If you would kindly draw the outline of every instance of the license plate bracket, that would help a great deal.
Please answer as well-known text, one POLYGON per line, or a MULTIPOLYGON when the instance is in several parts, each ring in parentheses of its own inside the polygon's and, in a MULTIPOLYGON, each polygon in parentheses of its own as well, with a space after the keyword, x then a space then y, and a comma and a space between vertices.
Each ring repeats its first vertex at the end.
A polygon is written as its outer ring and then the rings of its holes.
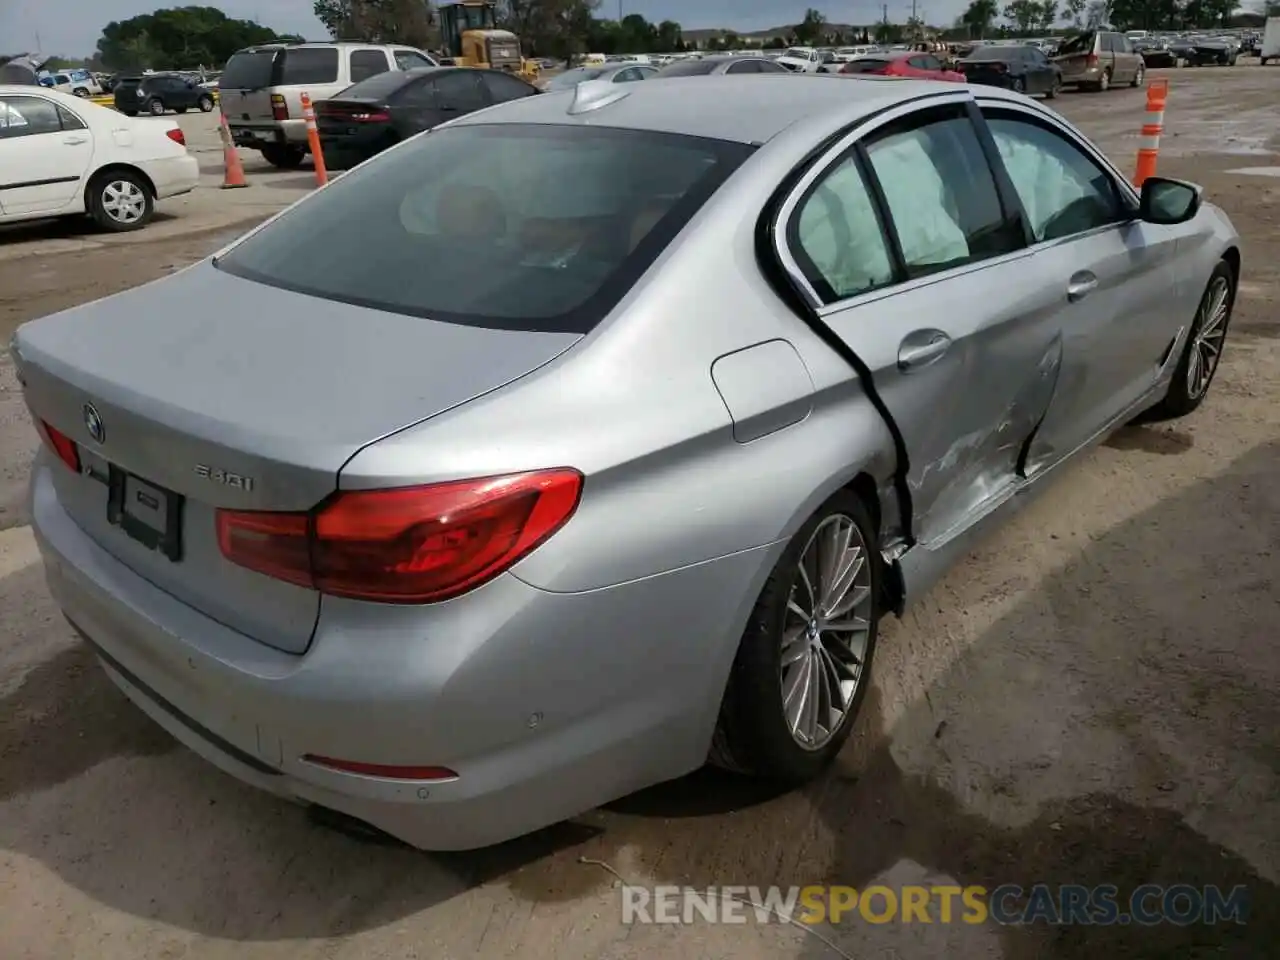
POLYGON ((182 559, 182 515, 184 499, 181 495, 136 476, 112 464, 108 472, 108 521, 122 530, 126 535, 147 547, 159 552, 175 563, 182 559))

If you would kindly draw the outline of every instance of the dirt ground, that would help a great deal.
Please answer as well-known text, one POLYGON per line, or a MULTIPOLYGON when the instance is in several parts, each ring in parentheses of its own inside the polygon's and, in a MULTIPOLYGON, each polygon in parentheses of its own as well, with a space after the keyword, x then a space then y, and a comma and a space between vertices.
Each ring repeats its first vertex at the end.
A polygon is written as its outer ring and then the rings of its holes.
MULTIPOLYGON (((1280 936, 1280 510, 1280 164, 1274 69, 1170 70, 1172 83, 1160 172, 1201 182, 1243 235, 1244 279, 1223 365, 1205 407, 1182 423, 1125 428, 1071 470, 882 636, 877 678, 859 730, 831 774, 804 791, 779 796, 710 771, 652 789, 523 840, 476 854, 436 856, 359 841, 309 822, 303 811, 243 787, 178 746, 116 692, 49 603, 20 497, 34 438, 5 359, 0 366, 0 900, 5 958, 380 960, 498 957, 610 960, 655 955, 690 958, 1050 959, 1276 957, 1280 936), (1247 885, 1252 909, 1246 925, 1021 927, 847 923, 810 932, 781 924, 624 926, 615 876, 585 859, 604 861, 636 884, 711 884, 1030 883, 1247 885)), ((0 337, 23 320, 154 278, 222 244, 227 225, 202 234, 97 247, 90 255, 21 254, 48 241, 44 228, 0 237, 0 337)), ((1140 90, 1063 96, 1058 106, 1129 169, 1144 106, 1140 90)))

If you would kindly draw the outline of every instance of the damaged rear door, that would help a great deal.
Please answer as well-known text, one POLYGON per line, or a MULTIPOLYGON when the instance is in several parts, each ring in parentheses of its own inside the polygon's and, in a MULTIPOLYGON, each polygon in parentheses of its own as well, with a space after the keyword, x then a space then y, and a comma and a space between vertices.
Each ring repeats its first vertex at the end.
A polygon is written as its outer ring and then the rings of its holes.
POLYGON ((960 93, 902 107, 853 132, 805 175, 779 209, 774 235, 784 266, 869 384, 897 439, 913 539, 926 546, 952 539, 1017 488, 1022 456, 1051 403, 1061 363, 1062 286, 1051 265, 1029 251, 1021 213, 996 184, 989 134, 975 122, 969 94, 960 93))

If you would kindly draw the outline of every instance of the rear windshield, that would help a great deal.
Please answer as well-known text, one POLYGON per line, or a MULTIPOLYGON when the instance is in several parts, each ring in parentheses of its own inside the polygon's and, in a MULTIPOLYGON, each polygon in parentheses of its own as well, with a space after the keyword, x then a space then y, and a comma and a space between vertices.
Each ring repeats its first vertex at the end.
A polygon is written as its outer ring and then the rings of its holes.
POLYGON ((352 170, 218 259, 217 267, 234 275, 316 297, 448 322, 515 330, 587 332, 601 320, 731 172, 752 153, 747 145, 663 133, 569 125, 471 124, 430 132, 352 170))
POLYGON ((335 98, 385 99, 424 71, 384 71, 350 86, 340 92, 335 98))
POLYGON ((314 48, 292 48, 284 50, 276 64, 273 85, 283 85, 333 83, 338 81, 339 53, 338 48, 328 47, 316 47, 314 48))
POLYGON ((663 78, 685 76, 704 75, 712 73, 716 66, 716 62, 691 60, 674 63, 667 66, 660 71, 659 76, 663 78))
POLYGON ((257 90, 271 86, 271 66, 279 50, 243 50, 232 55, 218 80, 218 86, 231 90, 257 90))
POLYGON ((888 66, 892 61, 884 59, 870 58, 860 58, 847 62, 841 70, 846 73, 871 72, 880 70, 888 66))
POLYGON ((582 82, 598 78, 605 71, 600 68, 576 68, 558 75, 547 82, 546 90, 560 90, 569 89, 582 82))
POLYGON ((1096 36, 1094 32, 1087 32, 1070 39, 1061 44, 1058 50, 1058 55, 1066 55, 1085 54, 1093 52, 1096 36))

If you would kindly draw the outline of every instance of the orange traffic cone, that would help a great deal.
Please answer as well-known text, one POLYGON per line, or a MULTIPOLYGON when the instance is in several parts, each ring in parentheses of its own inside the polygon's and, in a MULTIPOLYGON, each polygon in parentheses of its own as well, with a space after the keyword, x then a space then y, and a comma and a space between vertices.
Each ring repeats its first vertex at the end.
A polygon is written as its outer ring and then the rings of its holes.
POLYGON ((232 139, 225 115, 220 111, 220 135, 223 143, 224 153, 224 178, 223 189, 248 187, 246 180, 244 170, 236 148, 232 139))

